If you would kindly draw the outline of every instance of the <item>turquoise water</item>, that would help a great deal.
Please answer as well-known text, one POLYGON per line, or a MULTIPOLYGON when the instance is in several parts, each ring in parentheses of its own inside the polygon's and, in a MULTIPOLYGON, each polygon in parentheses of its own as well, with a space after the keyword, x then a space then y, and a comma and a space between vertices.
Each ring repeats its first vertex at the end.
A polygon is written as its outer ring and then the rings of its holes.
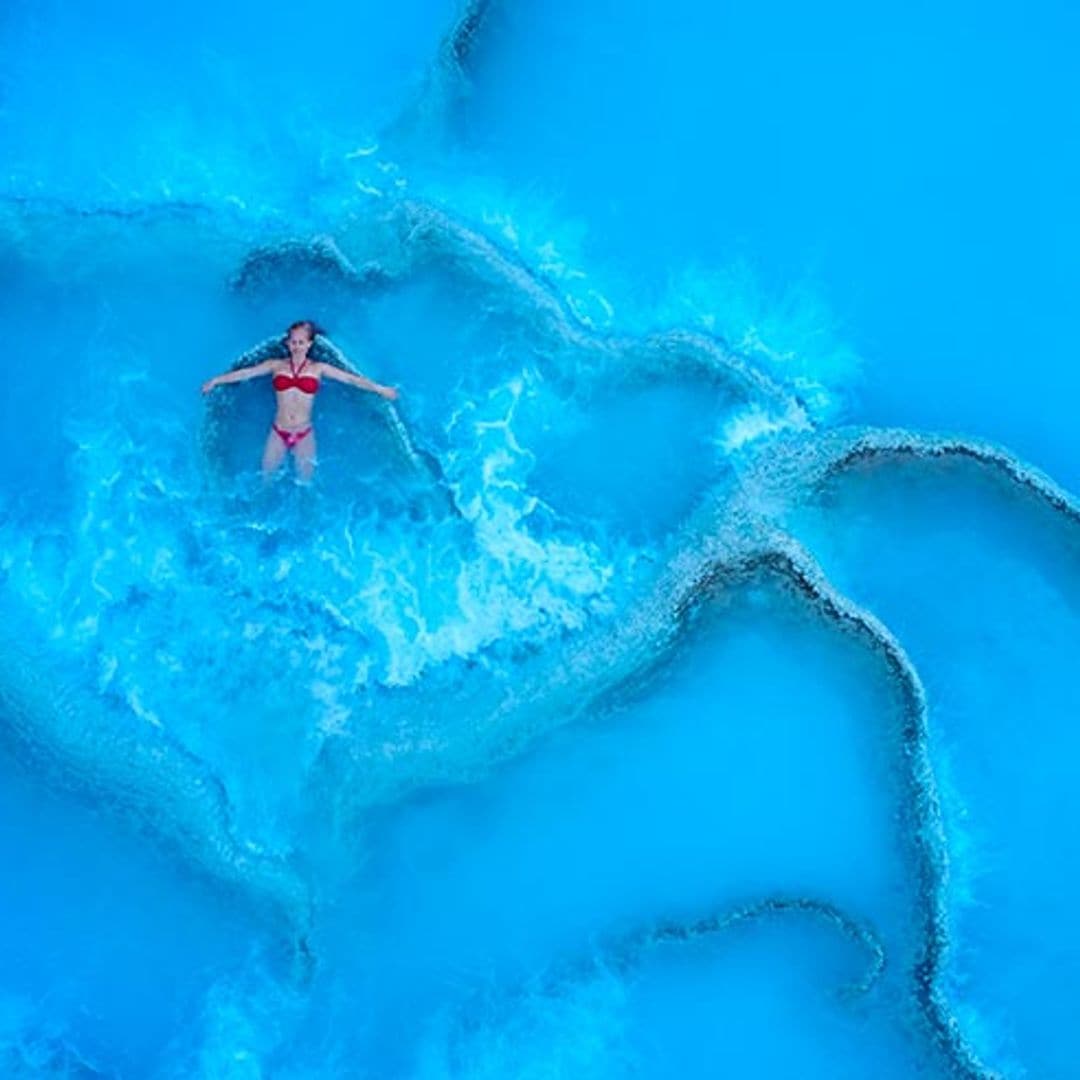
POLYGON ((248 2, 155 13, 119 0, 88 8, 55 0, 6 7, 0 98, 0 304, 11 345, 1 414, 11 450, 0 497, 0 806, 0 1070, 5 1076, 172 1077, 1062 1076, 1078 1071, 1070 1027, 1079 972, 1074 785, 1080 537, 1069 305, 1078 283, 1076 13, 1062 5, 923 7, 871 16, 855 5, 731 7, 410 2, 392 12, 326 1, 287 18, 248 2), (301 317, 318 319, 349 362, 402 392, 396 410, 338 385, 318 395, 319 471, 311 487, 256 475, 271 402, 259 383, 198 395, 199 384, 301 317))

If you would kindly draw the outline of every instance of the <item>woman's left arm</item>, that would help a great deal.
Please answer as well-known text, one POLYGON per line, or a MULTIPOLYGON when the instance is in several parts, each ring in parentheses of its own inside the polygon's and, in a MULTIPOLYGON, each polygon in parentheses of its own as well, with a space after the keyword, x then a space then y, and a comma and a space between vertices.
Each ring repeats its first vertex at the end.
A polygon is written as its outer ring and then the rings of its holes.
POLYGON ((399 394, 396 388, 382 385, 368 379, 363 376, 346 371, 332 364, 321 363, 319 372, 320 376, 334 380, 368 391, 373 392, 391 401, 396 400, 399 394))

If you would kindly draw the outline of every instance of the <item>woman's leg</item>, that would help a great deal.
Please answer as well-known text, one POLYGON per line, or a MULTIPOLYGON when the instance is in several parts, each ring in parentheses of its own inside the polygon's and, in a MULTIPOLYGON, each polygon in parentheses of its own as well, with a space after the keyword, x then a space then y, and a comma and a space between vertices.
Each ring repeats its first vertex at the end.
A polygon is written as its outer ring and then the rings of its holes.
POLYGON ((272 427, 265 443, 262 461, 262 471, 264 478, 269 478, 279 467, 286 453, 287 449, 284 442, 272 427))
POLYGON ((297 474, 302 482, 307 482, 311 480, 316 463, 316 441, 313 428, 309 433, 296 444, 293 449, 297 474))

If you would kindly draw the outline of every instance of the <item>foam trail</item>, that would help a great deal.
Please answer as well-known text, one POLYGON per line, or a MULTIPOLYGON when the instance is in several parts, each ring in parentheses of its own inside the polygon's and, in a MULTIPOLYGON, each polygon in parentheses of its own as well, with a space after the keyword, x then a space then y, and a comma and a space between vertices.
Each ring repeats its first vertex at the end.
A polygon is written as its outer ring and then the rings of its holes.
POLYGON ((178 851, 195 870, 240 892, 252 905, 289 930, 303 953, 311 916, 309 888, 297 870, 283 859, 262 853, 254 845, 240 841, 234 833, 228 796, 221 782, 198 759, 159 728, 122 715, 95 694, 65 676, 45 645, 27 645, 28 619, 19 619, 8 601, 0 639, 7 661, 5 677, 0 683, 0 732, 63 787, 90 797, 95 805, 107 805, 124 818, 147 825, 169 848, 178 851), (16 638, 7 627, 21 627, 16 638))

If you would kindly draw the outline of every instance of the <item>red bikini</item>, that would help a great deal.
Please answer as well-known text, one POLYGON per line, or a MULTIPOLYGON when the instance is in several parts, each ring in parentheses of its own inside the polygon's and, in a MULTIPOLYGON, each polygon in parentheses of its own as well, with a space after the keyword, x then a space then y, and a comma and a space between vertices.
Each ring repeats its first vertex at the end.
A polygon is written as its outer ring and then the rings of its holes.
POLYGON ((304 439, 312 430, 311 426, 301 429, 292 431, 279 427, 275 422, 272 426, 275 433, 281 438, 287 449, 291 449, 304 439))
POLYGON ((308 361, 306 359, 299 369, 292 368, 292 361, 290 357, 291 374, 279 373, 275 375, 272 382, 274 390, 279 392, 294 388, 306 394, 315 394, 319 387, 319 380, 313 376, 305 376, 300 374, 307 365, 308 361))
MULTIPOLYGON (((319 387, 319 379, 313 376, 300 374, 309 361, 305 359, 299 369, 294 368, 291 357, 289 358, 291 374, 279 373, 274 376, 272 383, 274 390, 280 392, 295 388, 306 394, 314 395, 319 387)), ((271 427, 282 440, 287 449, 292 449, 312 432, 311 426, 301 429, 292 431, 279 427, 275 422, 271 427)))

